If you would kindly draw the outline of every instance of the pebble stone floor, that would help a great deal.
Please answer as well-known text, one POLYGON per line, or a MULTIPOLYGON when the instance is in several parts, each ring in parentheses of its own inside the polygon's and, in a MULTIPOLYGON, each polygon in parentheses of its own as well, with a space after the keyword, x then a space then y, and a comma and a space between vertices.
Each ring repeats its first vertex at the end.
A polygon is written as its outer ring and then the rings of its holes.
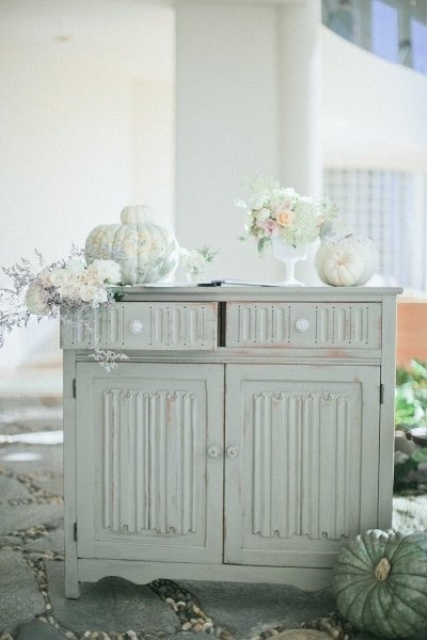
MULTIPOLYGON (((209 637, 224 640, 265 640, 274 636, 276 640, 370 640, 372 636, 356 632, 343 622, 334 610, 334 603, 329 591, 305 592, 288 585, 244 584, 158 580, 142 586, 117 578, 106 578, 95 584, 84 584, 79 600, 67 600, 64 595, 64 571, 62 469, 62 411, 61 376, 60 370, 21 379, 18 385, 0 380, 0 640, 202 640, 209 637)), ((401 505, 400 519, 407 508, 401 505)), ((425 634, 415 640, 427 640, 425 634)))

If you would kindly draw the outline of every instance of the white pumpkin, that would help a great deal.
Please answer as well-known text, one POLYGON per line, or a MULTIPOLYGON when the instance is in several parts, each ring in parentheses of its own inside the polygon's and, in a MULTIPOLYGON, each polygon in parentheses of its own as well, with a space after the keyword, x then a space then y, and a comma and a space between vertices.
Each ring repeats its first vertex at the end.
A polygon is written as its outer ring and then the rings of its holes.
POLYGON ((326 284, 334 286, 360 286, 364 284, 372 277, 377 267, 377 253, 374 245, 370 239, 349 235, 338 239, 324 241, 320 246, 315 257, 315 266, 320 279, 326 284))
POLYGON ((179 259, 179 245, 173 234, 167 228, 148 222, 149 208, 145 206, 130 206, 124 208, 121 213, 121 224, 101 225, 94 228, 88 235, 85 246, 86 259, 88 263, 96 259, 114 259, 122 266, 122 284, 138 284, 159 282, 172 273, 176 269, 179 259))

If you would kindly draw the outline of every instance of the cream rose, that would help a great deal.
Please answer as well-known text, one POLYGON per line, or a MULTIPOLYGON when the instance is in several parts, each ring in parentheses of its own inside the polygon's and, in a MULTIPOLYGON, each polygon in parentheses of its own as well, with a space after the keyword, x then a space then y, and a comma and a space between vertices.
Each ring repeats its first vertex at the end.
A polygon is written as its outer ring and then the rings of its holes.
POLYGON ((79 292, 79 296, 82 301, 87 303, 94 307, 106 302, 108 298, 106 290, 102 287, 89 285, 82 285, 79 292))
POLYGON ((276 215, 276 221, 278 225, 282 227, 287 228, 291 226, 295 219, 295 215, 291 210, 287 209, 284 209, 279 211, 276 215))
POLYGON ((48 315, 50 311, 50 308, 48 304, 48 295, 46 291, 42 288, 41 284, 37 281, 32 281, 29 286, 26 294, 25 301, 27 307, 30 313, 40 316, 48 315))

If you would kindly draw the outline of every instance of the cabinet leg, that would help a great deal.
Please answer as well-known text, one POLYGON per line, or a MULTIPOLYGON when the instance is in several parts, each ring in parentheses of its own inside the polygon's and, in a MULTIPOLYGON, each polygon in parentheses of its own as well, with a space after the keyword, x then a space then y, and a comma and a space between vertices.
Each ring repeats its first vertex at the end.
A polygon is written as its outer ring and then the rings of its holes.
POLYGON ((65 581, 65 594, 66 598, 76 599, 80 597, 80 584, 78 578, 77 563, 77 559, 65 556, 65 569, 64 573, 65 581))
POLYGON ((73 599, 78 599, 80 596, 80 584, 78 580, 67 578, 67 575, 65 578, 65 594, 66 598, 73 599))

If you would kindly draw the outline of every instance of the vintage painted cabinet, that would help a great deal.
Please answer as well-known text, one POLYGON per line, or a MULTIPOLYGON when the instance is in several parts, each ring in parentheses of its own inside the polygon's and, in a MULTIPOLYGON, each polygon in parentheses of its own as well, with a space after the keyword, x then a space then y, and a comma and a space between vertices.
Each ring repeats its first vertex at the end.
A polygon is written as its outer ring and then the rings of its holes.
POLYGON ((391 526, 392 506, 396 297, 398 288, 332 288, 226 287, 126 287, 122 301, 97 316, 95 333, 66 322, 61 338, 64 351, 66 596, 79 597, 79 582, 115 575, 143 584, 157 578, 287 582, 311 590, 328 584, 338 549, 351 536, 367 528, 391 526), (101 348, 124 350, 130 359, 109 373, 92 360, 90 348, 96 338, 101 348))

